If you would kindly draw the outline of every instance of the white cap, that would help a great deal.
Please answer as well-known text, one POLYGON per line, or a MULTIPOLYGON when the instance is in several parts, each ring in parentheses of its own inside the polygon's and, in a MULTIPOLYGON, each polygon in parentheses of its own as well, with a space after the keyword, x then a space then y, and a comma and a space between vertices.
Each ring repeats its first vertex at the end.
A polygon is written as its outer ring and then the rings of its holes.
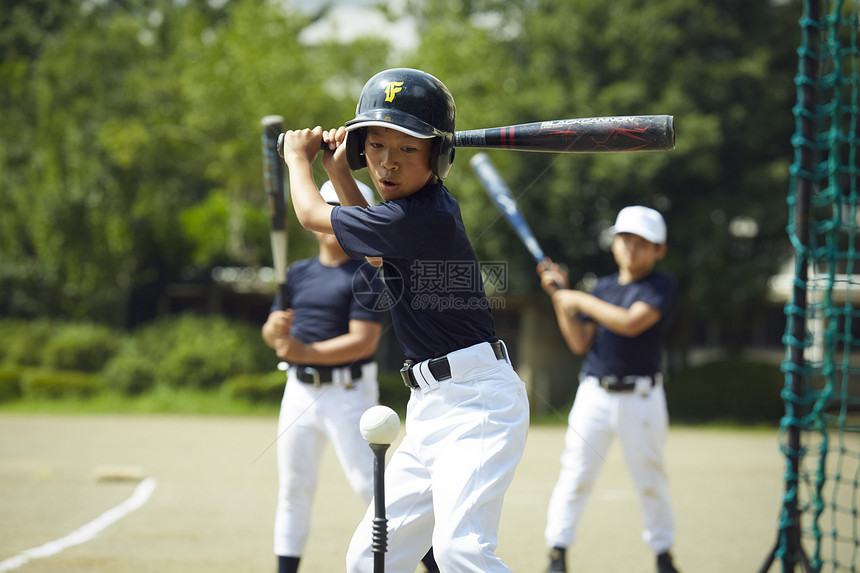
POLYGON ((623 209, 619 212, 614 226, 610 228, 610 233, 614 235, 620 233, 629 233, 637 235, 655 244, 665 244, 667 235, 666 224, 661 214, 656 210, 642 206, 631 206, 623 209))
MULTIPOLYGON (((340 204, 340 201, 334 188, 330 180, 328 180, 320 187, 320 193, 323 199, 328 203, 340 204)), ((374 192, 365 184, 356 180, 356 183, 362 195, 365 199, 368 205, 372 205, 375 203, 374 192)))

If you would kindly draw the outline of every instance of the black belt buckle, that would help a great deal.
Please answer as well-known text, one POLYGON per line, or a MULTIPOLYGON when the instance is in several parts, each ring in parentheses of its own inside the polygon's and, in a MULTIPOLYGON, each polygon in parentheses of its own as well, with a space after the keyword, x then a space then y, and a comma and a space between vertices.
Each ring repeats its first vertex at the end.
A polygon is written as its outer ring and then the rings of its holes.
POLYGON ((352 364, 347 369, 347 371, 349 378, 345 385, 345 389, 350 390, 355 389, 355 381, 361 379, 363 376, 363 369, 362 365, 358 365, 352 364))
POLYGON ((599 380, 600 385, 607 391, 612 391, 616 389, 620 381, 618 377, 614 375, 610 375, 608 376, 600 377, 599 380))
POLYGON ((642 376, 634 375, 622 377, 619 377, 615 375, 608 375, 598 378, 600 386, 609 392, 626 392, 636 389, 636 379, 643 377, 649 378, 651 387, 656 386, 657 376, 642 376))
POLYGON ((319 372, 316 368, 308 366, 303 367, 303 373, 310 375, 312 378, 314 387, 320 388, 321 383, 321 377, 319 372))
POLYGON ((497 341, 490 344, 494 352, 495 357, 499 360, 505 360, 510 362, 509 358, 507 354, 506 349, 504 345, 501 340, 497 340, 497 341))
POLYGON ((411 389, 419 387, 415 379, 411 371, 414 364, 412 360, 407 359, 400 370, 400 374, 403 381, 406 387, 411 389))

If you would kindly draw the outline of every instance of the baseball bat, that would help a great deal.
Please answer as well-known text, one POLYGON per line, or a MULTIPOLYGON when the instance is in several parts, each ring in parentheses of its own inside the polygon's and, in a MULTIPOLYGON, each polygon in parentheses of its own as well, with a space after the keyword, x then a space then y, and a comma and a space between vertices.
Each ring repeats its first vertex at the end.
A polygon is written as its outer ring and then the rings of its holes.
POLYGON ((285 166, 283 161, 278 158, 277 148, 279 135, 283 130, 283 117, 278 115, 269 115, 261 118, 264 186, 270 217, 270 232, 273 261, 281 309, 289 308, 286 289, 288 238, 286 226, 285 175, 285 166))
MULTIPOLYGON (((610 152, 651 151, 671 150, 675 148, 674 117, 669 115, 641 115, 633 116, 597 117, 553 120, 455 132, 453 142, 455 147, 499 149, 509 149, 523 151, 565 153, 610 152)), ((283 157, 283 133, 278 139, 278 152, 283 157)), ((327 144, 323 143, 320 148, 327 148, 327 144)))
MULTIPOLYGON (((470 165, 477 175, 486 191, 496 206, 502 213, 511 225, 538 265, 547 265, 547 258, 522 214, 511 191, 495 168, 490 159, 485 153, 478 153, 470 159, 470 165)), ((557 284, 555 288, 561 288, 557 284)))
POLYGON ((477 175, 488 194, 498 209, 502 212, 532 256, 536 263, 541 264, 547 259, 544 253, 519 209, 511 191, 495 168, 490 159, 485 153, 478 153, 471 158, 470 165, 477 175))
POLYGON ((571 153, 649 151, 670 150, 675 148, 674 117, 667 115, 645 115, 639 116, 600 117, 554 120, 456 132, 454 136, 454 147, 509 149, 525 151, 571 153))

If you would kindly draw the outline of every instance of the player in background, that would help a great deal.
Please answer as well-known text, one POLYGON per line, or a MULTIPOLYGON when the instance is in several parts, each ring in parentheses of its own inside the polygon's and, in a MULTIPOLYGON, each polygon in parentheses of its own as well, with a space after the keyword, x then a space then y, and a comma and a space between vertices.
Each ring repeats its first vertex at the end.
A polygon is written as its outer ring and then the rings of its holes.
POLYGON ((668 416, 661 369, 662 344, 677 303, 677 284, 672 276, 653 270, 667 252, 665 221, 658 211, 640 206, 631 206, 621 210, 613 227, 612 253, 619 269, 616 273, 600 278, 591 294, 567 288, 568 276, 554 263, 538 266, 542 287, 551 296, 560 330, 571 351, 579 355, 587 352, 579 376, 579 385, 569 417, 560 473, 549 502, 545 538, 550 551, 549 573, 566 573, 566 548, 574 542, 577 524, 613 437, 618 436, 642 508, 645 540, 656 555, 658 573, 677 573, 670 552, 674 537, 674 524, 663 454, 668 424, 668 416))
MULTIPOLYGON (((288 364, 286 384, 279 417, 277 443, 279 486, 274 531, 274 551, 277 556, 279 573, 296 573, 308 536, 311 506, 325 440, 330 440, 351 487, 368 504, 372 496, 373 455, 359 433, 359 418, 366 409, 378 403, 377 366, 373 358, 381 333, 381 314, 364 306, 353 294, 353 280, 360 280, 361 261, 351 261, 331 234, 314 233, 318 243, 318 256, 292 263, 287 276, 288 301, 276 300, 262 331, 263 340, 288 364)), ((339 204, 332 182, 326 182, 321 189, 321 198, 330 204, 339 204)), ((373 192, 361 183, 368 204, 373 202, 373 192)))
MULTIPOLYGON (((441 181, 447 176, 454 156, 455 104, 449 91, 437 78, 418 70, 400 68, 379 72, 365 84, 359 99, 355 118, 338 128, 323 132, 322 127, 286 132, 284 149, 294 209, 303 227, 334 235, 351 258, 382 257, 385 287, 392 301, 391 320, 407 361, 400 373, 411 392, 406 415, 406 434, 386 466, 386 501, 388 521, 387 573, 413 573, 421 556, 432 546, 441 571, 464 573, 499 573, 511 571, 495 554, 503 499, 524 449, 529 419, 526 389, 510 364, 504 344, 497 337, 477 260, 465 231, 458 204, 441 181), (366 168, 383 202, 361 210, 330 206, 318 198, 311 165, 320 149, 321 139, 330 143, 323 156, 323 166, 333 182, 351 179, 350 169, 366 168)), ((371 506, 353 536, 347 558, 347 571, 369 573, 373 570, 372 534, 373 510, 371 506)), ((351 192, 340 199, 346 204, 361 199, 351 192)))

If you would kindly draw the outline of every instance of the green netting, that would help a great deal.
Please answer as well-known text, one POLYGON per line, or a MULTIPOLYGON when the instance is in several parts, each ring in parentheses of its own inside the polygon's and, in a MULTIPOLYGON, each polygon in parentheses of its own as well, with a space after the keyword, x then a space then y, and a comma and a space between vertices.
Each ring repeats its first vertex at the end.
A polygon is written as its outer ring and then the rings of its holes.
POLYGON ((785 492, 775 555, 782 563, 784 572, 799 566, 810 571, 858 571, 860 487, 860 312, 860 283, 855 283, 853 272, 857 260, 858 204, 858 76, 858 1, 804 0, 799 72, 795 80, 798 102, 793 111, 795 119, 794 152, 788 201, 790 212, 788 232, 796 253, 792 300, 785 307, 787 321, 784 339, 786 354, 781 368, 785 375, 784 399, 786 411, 780 425, 780 445, 786 457, 785 492))

